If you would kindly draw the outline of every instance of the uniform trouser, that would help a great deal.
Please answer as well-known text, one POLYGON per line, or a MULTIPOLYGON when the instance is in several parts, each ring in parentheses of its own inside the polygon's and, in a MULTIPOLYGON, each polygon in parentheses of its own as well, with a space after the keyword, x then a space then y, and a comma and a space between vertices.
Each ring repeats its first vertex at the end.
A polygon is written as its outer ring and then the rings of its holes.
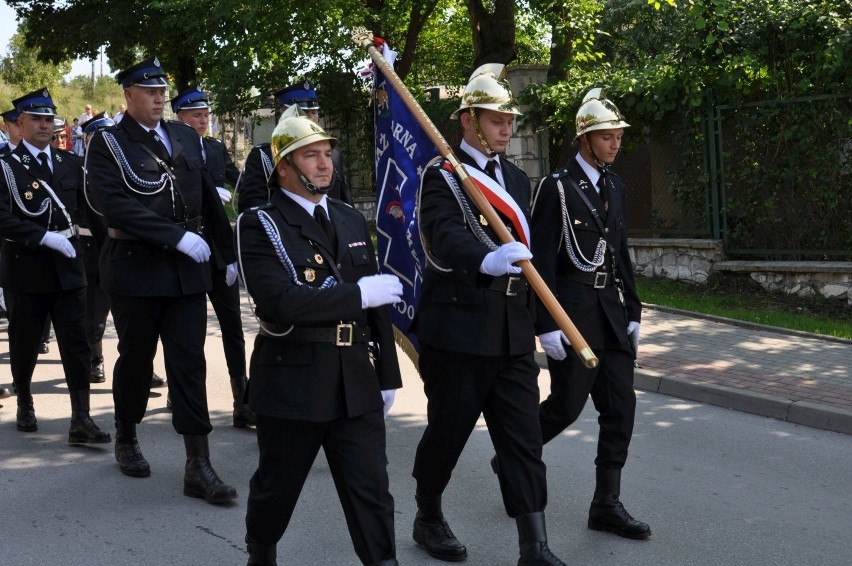
POLYGON ((499 462, 499 476, 504 505, 510 517, 544 510, 547 500, 546 469, 542 459, 542 441, 538 418, 539 390, 537 380, 539 369, 532 352, 521 356, 492 357, 463 354, 436 349, 421 343, 419 365, 427 399, 427 425, 416 452, 413 475, 417 480, 417 492, 428 497, 442 494, 461 453, 479 417, 483 413, 499 462))
POLYGON ((85 332, 86 294, 85 286, 76 289, 46 293, 28 293, 5 289, 9 321, 8 327, 11 371, 18 396, 19 404, 31 402, 31 381, 47 316, 51 316, 67 385, 70 390, 89 390, 89 369, 90 351, 85 332))
POLYGON ((173 411, 172 423, 176 431, 184 435, 207 435, 212 429, 208 413, 206 389, 206 362, 204 352, 207 318, 205 294, 201 293, 176 297, 130 297, 112 294, 111 299, 113 318, 118 338, 118 359, 113 370, 113 394, 116 418, 129 422, 140 423, 144 415, 150 391, 153 366, 158 340, 162 340, 165 365, 173 411))
POLYGON ((40 342, 45 344, 50 341, 51 325, 51 321, 49 313, 45 321, 41 335, 40 342))
POLYGON ((257 439, 259 450, 259 466, 251 479, 246 516, 246 541, 275 546, 286 530, 308 474, 319 450, 323 448, 344 513, 356 553, 363 564, 372 564, 395 557, 394 502, 389 490, 384 419, 382 411, 378 410, 360 416, 321 423, 275 418, 257 414, 257 439))
POLYGON ((590 393, 595 407, 599 414, 598 420, 600 429, 597 456, 595 462, 597 467, 609 469, 622 469, 626 460, 634 424, 636 398, 633 386, 633 356, 626 346, 613 345, 593 350, 599 361, 599 366, 591 369, 585 367, 579 357, 571 353, 562 361, 547 358, 551 381, 551 392, 540 408, 540 419, 543 438, 545 443, 559 434, 576 420, 582 411, 590 393))
POLYGON ((207 294, 214 309, 222 335, 223 348, 230 378, 240 378, 247 375, 246 368, 246 362, 245 341, 242 327, 240 306, 239 283, 229 286, 225 282, 226 270, 218 270, 212 267, 213 287, 207 294))
POLYGON ((95 352, 102 352, 101 344, 105 331, 106 323, 110 309, 110 299, 109 294, 102 289, 99 284, 95 282, 97 278, 97 274, 87 274, 90 283, 87 287, 87 334, 88 340, 93 352, 93 358, 92 362, 102 362, 102 354, 95 354, 95 352))

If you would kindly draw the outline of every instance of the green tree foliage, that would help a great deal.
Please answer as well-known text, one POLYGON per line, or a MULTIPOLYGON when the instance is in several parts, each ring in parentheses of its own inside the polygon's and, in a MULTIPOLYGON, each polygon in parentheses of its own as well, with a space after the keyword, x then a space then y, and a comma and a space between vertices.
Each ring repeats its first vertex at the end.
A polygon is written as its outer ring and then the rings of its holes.
MULTIPOLYGON (((851 179, 848 146, 852 131, 849 97, 822 104, 804 102, 793 105, 766 103, 749 110, 749 103, 852 92, 852 3, 829 0, 689 0, 652 9, 648 0, 613 0, 601 2, 594 23, 587 21, 582 29, 570 26, 561 29, 574 29, 572 53, 567 62, 566 78, 530 89, 526 100, 536 102, 528 120, 548 126, 556 149, 551 154, 564 155, 564 146, 574 137, 574 114, 583 94, 592 86, 603 86, 633 126, 627 139, 642 143, 645 134, 677 148, 679 164, 670 171, 671 189, 696 217, 707 219, 706 195, 708 179, 703 160, 703 118, 711 105, 732 107, 722 113, 726 191, 737 196, 728 201, 729 241, 741 246, 780 250, 796 247, 814 249, 851 249, 852 237, 849 208, 851 179), (593 45, 582 50, 593 57, 578 57, 578 37, 593 37, 593 45), (829 223, 830 210, 845 212, 829 223), (822 212, 803 216, 803 210, 822 212)), ((554 45, 565 38, 555 37, 554 45)))
POLYGON ((7 56, 2 59, 2 79, 9 85, 21 93, 29 92, 39 88, 45 87, 53 91, 59 84, 63 75, 69 73, 71 66, 69 62, 63 61, 57 64, 45 63, 39 60, 39 48, 27 46, 22 34, 17 33, 11 39, 7 56))

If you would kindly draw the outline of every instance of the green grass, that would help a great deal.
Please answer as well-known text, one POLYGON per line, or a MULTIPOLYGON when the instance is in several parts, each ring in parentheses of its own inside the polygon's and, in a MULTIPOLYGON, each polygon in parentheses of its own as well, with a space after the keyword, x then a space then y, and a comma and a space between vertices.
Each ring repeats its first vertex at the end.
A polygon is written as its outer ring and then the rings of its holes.
POLYGON ((767 292, 747 276, 736 274, 723 274, 711 277, 705 285, 697 285, 665 279, 637 277, 637 290, 642 301, 646 303, 778 327, 852 339, 852 310, 844 301, 767 292))

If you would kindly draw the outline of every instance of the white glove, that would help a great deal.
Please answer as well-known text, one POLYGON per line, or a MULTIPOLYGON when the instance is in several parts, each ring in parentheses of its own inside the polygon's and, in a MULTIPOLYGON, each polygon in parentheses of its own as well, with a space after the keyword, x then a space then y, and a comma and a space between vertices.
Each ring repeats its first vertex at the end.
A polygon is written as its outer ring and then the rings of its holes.
POLYGON ((218 191, 219 196, 223 203, 228 203, 231 201, 232 197, 231 193, 226 189, 222 187, 216 187, 217 193, 218 191))
POLYGON ((538 336, 541 345, 547 356, 557 361, 564 360, 567 356, 565 345, 570 346, 570 342, 561 330, 557 330, 545 333, 538 336))
POLYGON ((388 390, 382 390, 381 393, 383 401, 383 409, 384 415, 386 418, 394 402, 396 389, 390 389, 388 390))
POLYGON ((482 273, 494 276, 499 276, 507 274, 517 274, 521 272, 521 268, 512 264, 517 261, 524 260, 528 260, 533 257, 528 248, 522 242, 511 242, 513 243, 504 244, 499 247, 485 256, 479 269, 482 273))
POLYGON ((235 262, 226 266, 226 271, 225 280, 227 286, 232 286, 237 280, 238 274, 238 270, 237 263, 235 262))
POLYGON ((204 239, 199 235, 193 232, 186 232, 182 238, 178 243, 176 247, 177 250, 187 255, 195 261, 199 263, 208 261, 211 254, 210 248, 204 239))
POLYGON ((629 339, 632 341, 633 345, 634 353, 638 353, 639 344, 640 338, 640 323, 635 321, 630 321, 628 324, 627 331, 629 339))
POLYGON ((397 276, 388 274, 378 274, 380 275, 366 276, 361 278, 356 282, 361 291, 361 300, 362 308, 372 308, 380 306, 399 302, 402 298, 403 288, 402 284, 397 276))
POLYGON ((69 258, 76 258, 76 251, 68 238, 60 234, 48 231, 44 236, 40 242, 40 245, 50 248, 69 258))

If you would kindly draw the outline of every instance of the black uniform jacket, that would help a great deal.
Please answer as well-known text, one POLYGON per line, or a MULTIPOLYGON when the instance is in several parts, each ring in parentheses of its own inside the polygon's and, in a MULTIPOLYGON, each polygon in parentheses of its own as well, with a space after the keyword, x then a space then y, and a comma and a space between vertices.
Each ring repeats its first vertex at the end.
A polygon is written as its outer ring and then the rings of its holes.
MULTIPOLYGON (((206 137, 201 139, 206 153, 205 167, 210 176, 215 187, 224 187, 226 182, 235 186, 239 178, 239 171, 233 162, 223 143, 214 138, 206 137)), ((212 260, 217 270, 224 270, 227 265, 236 261, 236 254, 233 244, 233 238, 222 238, 217 242, 212 240, 210 230, 204 230, 212 251, 212 260)), ((223 214, 227 215, 220 197, 217 203, 217 208, 221 208, 223 214)))
POLYGON ((205 137, 201 139, 206 153, 206 166, 213 178, 213 182, 216 187, 224 187, 226 183, 235 187, 239 179, 240 173, 233 161, 224 144, 220 141, 211 137, 205 137))
POLYGON ((337 233, 337 262, 343 281, 328 289, 317 289, 333 273, 327 260, 330 251, 324 231, 303 208, 280 190, 275 190, 269 205, 252 209, 241 215, 238 222, 241 264, 249 292, 256 303, 256 314, 265 326, 284 331, 292 325, 299 327, 332 327, 343 321, 354 321, 361 327, 369 325, 372 340, 379 346, 374 369, 365 342, 339 347, 330 342, 305 342, 258 335, 251 358, 250 404, 256 412, 272 417, 324 422, 343 417, 353 417, 382 408, 381 390, 401 388, 401 380, 388 307, 361 309, 361 292, 356 283, 360 277, 377 274, 376 259, 365 220, 359 212, 339 201, 329 200, 330 216, 337 233), (301 285, 297 284, 283 266, 258 218, 260 210, 271 217, 301 285))
MULTIPOLYGON (((253 147, 246 159, 244 171, 241 176, 236 191, 239 197, 237 202, 238 210, 242 212, 252 207, 262 205, 269 201, 270 191, 269 179, 274 170, 271 166, 272 160, 270 143, 265 143, 253 147)), ((342 154, 336 148, 332 150, 332 159, 334 166, 334 178, 332 186, 328 193, 329 197, 340 200, 349 205, 353 204, 351 193, 343 177, 342 164, 342 154)))
MULTIPOLYGON (((493 277, 480 273, 479 268, 486 254, 491 250, 475 236, 468 226, 459 204, 439 170, 440 165, 433 165, 424 174, 419 212, 421 234, 431 255, 451 272, 441 272, 430 265, 426 270, 414 326, 418 340, 433 347, 457 352, 488 356, 517 355, 533 352, 535 346, 533 323, 526 292, 512 296, 488 289, 493 277)), ((501 167, 507 191, 527 216, 529 211, 530 185, 527 175, 515 165, 501 158, 501 167)), ((477 168, 473 158, 459 148, 454 152, 468 168, 477 168)), ((501 243, 489 226, 482 227, 496 245, 501 243)), ((480 219, 480 211, 468 201, 476 219, 480 219)), ((506 224, 518 238, 507 219, 506 224)))
POLYGON ((120 123, 95 134, 88 149, 87 170, 95 206, 106 218, 110 228, 118 229, 130 238, 108 238, 100 257, 100 272, 103 288, 110 293, 129 296, 178 296, 205 292, 211 288, 211 270, 207 263, 198 263, 175 248, 187 230, 178 223, 202 217, 206 236, 226 246, 233 233, 216 190, 204 168, 198 134, 187 125, 171 121, 162 123, 172 144, 172 154, 165 161, 174 176, 174 191, 145 188, 133 179, 134 175, 143 181, 158 181, 166 171, 154 156, 160 151, 159 145, 128 113, 120 123), (112 136, 118 144, 123 155, 114 156, 104 136, 112 136), (132 173, 125 172, 118 161, 126 161, 132 169, 132 173))
MULTIPOLYGON (((625 309, 620 303, 616 286, 610 285, 598 290, 589 284, 571 280, 567 276, 581 273, 569 259, 564 240, 560 199, 556 183, 561 180, 571 224, 584 257, 592 259, 601 234, 589 209, 571 186, 569 177, 574 178, 595 209, 602 210, 603 204, 597 192, 573 156, 564 168, 544 178, 537 189, 533 206, 532 229, 533 263, 548 286, 553 292, 591 348, 601 348, 606 340, 605 325, 609 325, 618 342, 624 344, 627 340, 626 328, 628 321, 640 322, 641 306, 635 287, 635 281, 627 243, 627 201, 626 186, 620 178, 610 171, 610 203, 605 222, 607 247, 614 250, 617 273, 624 285, 625 309)), ((537 305, 537 330, 539 334, 558 329, 556 323, 539 301, 537 305)), ((608 269, 611 265, 611 256, 608 248, 604 266, 608 269)))
POLYGON ((238 196, 237 204, 239 212, 244 212, 250 208, 266 204, 270 196, 270 189, 268 185, 268 180, 272 170, 271 147, 269 143, 253 146, 246 158, 244 170, 238 181, 235 191, 238 196))
POLYGON ((0 282, 5 289, 35 293, 74 289, 85 286, 87 282, 80 239, 75 236, 70 239, 76 250, 78 257, 68 258, 55 250, 39 245, 47 231, 67 230, 70 224, 58 205, 49 195, 47 185, 61 201, 72 221, 78 209, 83 210, 85 206, 82 190, 82 163, 80 158, 71 152, 51 148, 53 171, 43 168, 21 142, 12 153, 3 158, 13 174, 7 180, 5 167, 0 176, 0 236, 6 240, 0 258, 0 282), (37 216, 26 216, 20 205, 33 214, 45 205, 45 212, 37 216), (17 200, 13 195, 14 191, 20 196, 17 200))

